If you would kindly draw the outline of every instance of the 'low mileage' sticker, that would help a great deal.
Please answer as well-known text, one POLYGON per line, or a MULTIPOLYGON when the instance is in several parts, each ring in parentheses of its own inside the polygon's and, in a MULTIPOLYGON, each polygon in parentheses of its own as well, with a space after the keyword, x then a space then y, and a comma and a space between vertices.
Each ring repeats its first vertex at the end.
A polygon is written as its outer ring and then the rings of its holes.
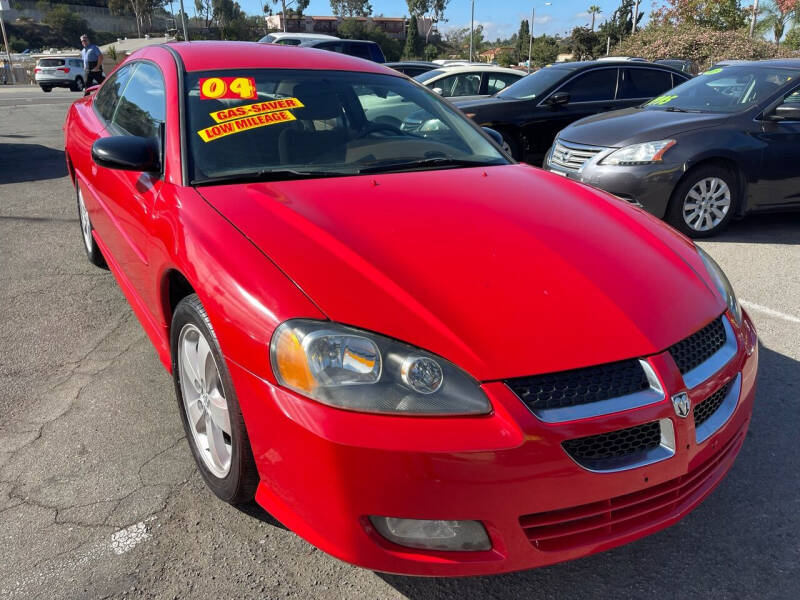
POLYGON ((296 120, 295 116, 288 110, 273 112, 246 117, 235 120, 222 123, 197 131, 197 133, 205 143, 233 134, 257 128, 296 120))

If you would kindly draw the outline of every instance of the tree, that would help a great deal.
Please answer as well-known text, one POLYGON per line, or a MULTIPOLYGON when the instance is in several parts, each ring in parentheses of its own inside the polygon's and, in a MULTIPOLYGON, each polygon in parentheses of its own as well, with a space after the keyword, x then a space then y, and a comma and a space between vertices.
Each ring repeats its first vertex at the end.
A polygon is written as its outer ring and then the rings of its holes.
POLYGON ((108 5, 109 9, 112 14, 133 14, 136 21, 138 37, 142 37, 142 30, 147 21, 147 31, 152 30, 152 16, 155 10, 163 8, 166 0, 108 0, 108 5))
POLYGON ((665 4, 653 11, 651 22, 655 25, 669 24, 674 25, 695 25, 720 31, 726 31, 738 29, 745 27, 749 18, 749 10, 741 8, 741 0, 664 0, 665 4))
POLYGON ((88 25, 86 21, 75 13, 70 10, 67 6, 61 5, 50 8, 46 13, 43 19, 44 23, 50 26, 54 34, 65 40, 71 40, 74 45, 82 34, 88 30, 88 25))
POLYGON ((527 19, 522 19, 517 37, 516 47, 518 62, 526 61, 528 57, 530 34, 529 24, 527 19))
MULTIPOLYGON (((450 48, 453 54, 466 59, 469 55, 470 43, 470 27, 463 27, 461 28, 455 28, 447 32, 445 36, 445 42, 450 48)), ((473 49, 476 55, 479 53, 484 43, 483 34, 483 26, 479 24, 475 28, 473 32, 473 49)))
POLYGON ((784 48, 795 51, 800 50, 800 25, 795 25, 786 35, 784 42, 784 48))
POLYGON ((407 23, 406 39, 402 57, 405 59, 417 58, 419 54, 418 51, 419 43, 417 19, 413 13, 407 23))
POLYGON ((589 7, 587 12, 591 15, 592 19, 591 24, 591 31, 595 31, 595 22, 596 16, 602 12, 601 6, 593 5, 589 7))
POLYGON ((445 10, 450 0, 406 0, 410 15, 417 17, 418 20, 424 18, 429 19, 430 23, 426 30, 425 41, 427 43, 434 24, 441 22, 446 22, 444 15, 445 10))
POLYGON ((204 20, 204 27, 207 31, 210 26, 213 15, 213 0, 195 0, 195 13, 204 20))
POLYGON ((330 4, 334 15, 341 17, 368 17, 372 12, 372 7, 368 0, 330 0, 330 4))
MULTIPOLYGON (((286 18, 297 17, 302 17, 304 11, 308 6, 311 0, 270 0, 273 5, 281 4, 281 8, 280 15, 286 18)), ((272 14, 272 10, 268 3, 263 6, 264 13, 272 14)))
POLYGON ((438 54, 438 48, 432 44, 425 45, 424 52, 423 52, 425 60, 431 61, 437 58, 438 54))
POLYGON ((597 34, 585 27, 575 27, 570 36, 570 49, 580 60, 593 58, 597 48, 600 46, 600 40, 597 34))
MULTIPOLYGON (((593 54, 600 54, 605 45, 606 40, 610 37, 611 45, 615 45, 631 34, 633 27, 634 0, 622 0, 619 8, 614 11, 611 18, 605 21, 597 30, 598 38, 598 47, 594 50, 593 54)), ((643 17, 644 13, 640 12, 637 18, 637 29, 639 29, 638 25, 643 17)))
POLYGON ((531 59, 532 65, 541 67, 555 62, 559 52, 557 38, 544 34, 533 39, 531 54, 531 59))
POLYGON ((759 32, 763 33, 771 30, 774 36, 776 46, 779 45, 784 33, 786 27, 798 14, 800 3, 786 2, 781 3, 777 0, 774 4, 766 4, 763 8, 764 17, 759 20, 757 25, 759 32))

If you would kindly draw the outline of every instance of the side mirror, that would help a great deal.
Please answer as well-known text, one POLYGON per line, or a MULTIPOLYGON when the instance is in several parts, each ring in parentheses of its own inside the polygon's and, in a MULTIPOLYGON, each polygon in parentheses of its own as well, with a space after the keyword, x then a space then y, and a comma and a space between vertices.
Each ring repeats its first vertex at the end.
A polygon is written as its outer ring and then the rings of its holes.
POLYGON ((99 88, 100 84, 96 84, 96 85, 89 87, 85 88, 84 91, 84 96, 88 96, 95 92, 99 88))
POLYGON ((439 87, 435 87, 431 90, 435 93, 439 95, 442 95, 443 93, 443 89, 439 87))
POLYGON ((800 121, 800 104, 782 104, 777 106, 770 118, 777 121, 800 121))
POLYGON ((502 148, 503 144, 503 138, 501 134, 497 131, 491 128, 487 127, 482 127, 483 131, 500 147, 502 148))
POLYGON ((114 136, 97 139, 92 146, 92 158, 96 164, 111 169, 126 170, 152 173, 161 171, 160 146, 156 139, 146 138, 135 136, 114 136))
POLYGON ((550 96, 547 100, 547 104, 554 107, 557 106, 562 106, 568 104, 570 100, 570 94, 566 92, 556 92, 550 96))

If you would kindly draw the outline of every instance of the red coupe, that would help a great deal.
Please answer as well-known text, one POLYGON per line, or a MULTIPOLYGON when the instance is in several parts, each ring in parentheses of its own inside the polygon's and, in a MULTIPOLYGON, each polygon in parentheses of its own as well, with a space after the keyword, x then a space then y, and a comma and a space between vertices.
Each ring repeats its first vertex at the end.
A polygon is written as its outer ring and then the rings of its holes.
POLYGON ((96 91, 71 106, 65 124, 67 162, 74 186, 88 260, 110 268, 174 381, 180 414, 200 472, 216 495, 232 504, 254 500, 296 533, 333 556, 378 571, 423 575, 492 574, 550 564, 611 548, 674 524, 700 503, 725 476, 740 449, 751 417, 757 368, 757 334, 717 264, 689 240, 649 215, 605 193, 511 160, 486 133, 426 88, 381 65, 324 51, 245 43, 191 42, 148 47, 125 60, 96 91), (402 105, 429 113, 424 130, 408 131, 381 106, 402 105))

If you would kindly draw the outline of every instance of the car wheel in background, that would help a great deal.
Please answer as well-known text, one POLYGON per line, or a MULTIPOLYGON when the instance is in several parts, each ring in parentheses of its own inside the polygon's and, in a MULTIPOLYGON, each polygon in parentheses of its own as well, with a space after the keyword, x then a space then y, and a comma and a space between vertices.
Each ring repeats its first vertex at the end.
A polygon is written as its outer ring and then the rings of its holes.
POLYGON ((503 139, 502 150, 511 156, 516 160, 521 160, 519 145, 512 135, 504 131, 500 131, 503 139))
POLYGON ((710 237, 719 233, 729 224, 738 201, 736 178, 732 172, 720 166, 708 165, 699 167, 689 172, 674 190, 667 213, 667 221, 682 232, 692 238, 710 237))
POLYGON ((73 91, 78 92, 83 91, 84 87, 84 81, 82 77, 81 76, 77 76, 74 82, 70 87, 70 90, 73 91))
POLYGON ((52 87, 42 85, 44 86, 41 86, 42 91, 47 93, 51 92, 52 88, 52 87))
POLYGON ((225 364, 216 336, 203 306, 195 293, 180 301, 174 312, 171 329, 172 372, 181 417, 189 444, 201 474, 209 487, 219 498, 233 505, 252 502, 259 481, 248 437, 233 385, 225 364))
POLYGON ((79 185, 76 182, 76 189, 79 218, 84 248, 90 262, 94 265, 103 268, 107 268, 106 262, 92 234, 93 228, 84 201, 82 192, 79 185))

